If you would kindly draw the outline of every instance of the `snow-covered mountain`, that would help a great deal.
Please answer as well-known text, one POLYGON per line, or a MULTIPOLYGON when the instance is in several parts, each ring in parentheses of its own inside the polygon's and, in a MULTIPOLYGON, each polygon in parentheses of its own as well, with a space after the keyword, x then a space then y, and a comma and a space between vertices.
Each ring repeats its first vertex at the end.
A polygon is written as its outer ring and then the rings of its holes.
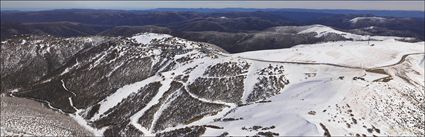
POLYGON ((375 22, 382 23, 386 21, 387 19, 383 17, 356 17, 350 20, 351 23, 357 23, 363 21, 375 22))
POLYGON ((385 36, 374 36, 362 35, 354 34, 337 30, 334 29, 330 27, 322 25, 312 25, 310 26, 306 26, 298 27, 301 28, 301 31, 297 33, 299 34, 312 33, 316 33, 315 37, 328 37, 332 36, 336 37, 337 36, 342 37, 345 39, 347 39, 357 41, 365 41, 372 40, 376 41, 391 40, 403 40, 405 41, 414 40, 414 38, 403 37, 385 36))
POLYGON ((374 37, 366 41, 363 37, 317 25, 308 27, 299 33, 315 33, 319 36, 329 32, 353 39, 349 41, 340 41, 303 45, 287 49, 257 51, 235 54, 229 54, 212 44, 190 41, 164 34, 144 33, 129 37, 84 37, 63 39, 59 38, 30 36, 2 41, 2 59, 5 65, 2 69, 2 92, 18 97, 30 98, 44 102, 51 108, 69 115, 95 135, 116 136, 127 136, 152 135, 163 136, 202 135, 209 136, 230 135, 234 136, 251 135, 293 136, 350 135, 424 135, 424 59, 424 42, 411 43, 399 41, 392 37, 374 37))

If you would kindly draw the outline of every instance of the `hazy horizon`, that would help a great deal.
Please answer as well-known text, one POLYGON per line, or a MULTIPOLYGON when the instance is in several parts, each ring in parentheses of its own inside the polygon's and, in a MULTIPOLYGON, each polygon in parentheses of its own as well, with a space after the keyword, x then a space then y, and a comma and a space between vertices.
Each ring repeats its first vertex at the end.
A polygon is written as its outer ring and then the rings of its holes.
POLYGON ((165 9, 260 9, 258 10, 265 9, 276 9, 276 10, 281 9, 285 9, 292 10, 290 9, 298 10, 296 9, 303 10, 339 10, 366 11, 405 11, 410 12, 408 11, 415 12, 425 12, 425 11, 415 10, 389 10, 381 9, 383 10, 369 9, 324 9, 304 8, 250 8, 236 7, 232 7, 226 8, 228 7, 220 8, 177 8, 169 7, 167 8, 156 8, 136 9, 123 9, 103 8, 66 8, 46 9, 1 9, 1 11, 24 11, 22 12, 29 11, 40 11, 59 10, 112 10, 131 11, 135 11, 139 10, 141 11, 146 10, 165 9))
POLYGON ((194 9, 203 8, 212 9, 235 8, 273 9, 318 9, 341 10, 392 10, 415 11, 425 11, 424 1, 1 1, 1 10, 37 11, 42 10, 65 9, 100 9, 123 10, 145 10, 163 8, 187 8, 194 9))

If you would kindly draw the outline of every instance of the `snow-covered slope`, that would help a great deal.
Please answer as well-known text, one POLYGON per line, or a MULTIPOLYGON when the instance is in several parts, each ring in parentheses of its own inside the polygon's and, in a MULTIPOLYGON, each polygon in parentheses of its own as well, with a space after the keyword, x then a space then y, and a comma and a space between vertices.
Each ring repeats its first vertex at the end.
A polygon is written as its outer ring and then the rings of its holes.
POLYGON ((293 62, 316 63, 324 63, 366 68, 382 66, 397 63, 403 55, 414 53, 423 53, 425 47, 423 42, 411 43, 398 41, 391 39, 392 40, 378 41, 346 41, 330 42, 315 44, 299 45, 292 48, 284 49, 267 50, 247 52, 244 53, 234 54, 232 56, 243 58, 251 59, 264 60, 278 62, 293 62))
POLYGON ((284 136, 313 136, 324 135, 326 130, 329 134, 338 136, 373 135, 423 135, 424 126, 420 124, 424 119, 424 108, 421 102, 424 98, 424 70, 420 63, 424 56, 424 43, 407 43, 395 41, 373 41, 377 46, 370 47, 364 42, 335 42, 307 45, 302 45, 289 49, 257 51, 230 55, 232 56, 249 60, 275 64, 284 64, 286 77, 291 82, 288 87, 283 89, 280 94, 269 98, 269 103, 258 103, 237 108, 224 117, 242 120, 227 122, 220 121, 213 124, 224 127, 221 129, 210 129, 206 131, 205 135, 216 135, 227 131, 231 135, 255 135, 259 132, 277 133, 284 136))
POLYGON ((381 41, 386 40, 395 40, 393 39, 402 40, 412 40, 413 38, 400 37, 388 36, 367 36, 354 34, 337 30, 334 29, 330 27, 322 25, 313 25, 309 26, 303 26, 303 28, 299 33, 298 31, 299 34, 312 33, 316 33, 315 37, 323 37, 331 35, 335 35, 344 37, 344 38, 356 41, 360 41, 377 40, 381 41))
POLYGON ((171 37, 170 35, 164 34, 163 34, 147 33, 143 35, 137 35, 132 37, 135 41, 136 39, 136 42, 143 44, 147 44, 151 43, 151 41, 156 39, 159 40, 157 39, 162 39, 171 37))
MULTIPOLYGON (((235 136, 252 135, 299 136, 344 135, 423 135, 424 109, 422 101, 424 100, 424 70, 423 66, 424 42, 408 43, 395 40, 391 37, 369 41, 341 41, 297 46, 289 49, 257 51, 235 54, 227 54, 215 46, 205 43, 196 42, 161 34, 144 33, 128 38, 106 39, 102 42, 92 44, 83 48, 69 58, 64 58, 68 62, 54 71, 50 71, 31 86, 17 89, 11 94, 20 97, 34 98, 48 102, 52 108, 60 110, 70 115, 97 135, 130 136, 150 135, 169 136, 183 135, 192 136, 206 135, 210 136, 229 135, 235 136)), ((322 26, 310 26, 309 32, 335 32, 322 26)), ((40 40, 26 39, 27 46, 36 48, 39 44, 31 44, 40 40)), ((6 41, 3 46, 14 46, 22 41, 6 41)), ((48 42, 41 40, 45 47, 51 47, 55 40, 48 42)), ((55 54, 56 50, 49 51, 43 47, 40 52, 55 54)), ((7 53, 6 60, 13 61, 7 53)), ((17 49, 14 53, 26 52, 17 49)))
POLYGON ((356 17, 350 20, 351 23, 358 23, 359 21, 363 21, 365 20, 370 21, 377 22, 381 23, 386 21, 388 19, 381 17, 356 17))

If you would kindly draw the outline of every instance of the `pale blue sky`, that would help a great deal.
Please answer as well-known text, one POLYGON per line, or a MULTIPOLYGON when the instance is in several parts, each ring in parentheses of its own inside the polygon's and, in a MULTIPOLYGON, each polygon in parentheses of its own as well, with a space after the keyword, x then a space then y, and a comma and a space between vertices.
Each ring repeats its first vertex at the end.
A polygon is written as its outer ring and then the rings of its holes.
POLYGON ((294 8, 317 9, 357 9, 380 10, 414 10, 423 11, 425 10, 424 1, 347 1, 282 1, 212 1, 139 1, 1 1, 1 9, 3 10, 7 9, 22 10, 35 10, 58 9, 80 8, 81 9, 126 9, 130 10, 141 9, 164 8, 294 8))

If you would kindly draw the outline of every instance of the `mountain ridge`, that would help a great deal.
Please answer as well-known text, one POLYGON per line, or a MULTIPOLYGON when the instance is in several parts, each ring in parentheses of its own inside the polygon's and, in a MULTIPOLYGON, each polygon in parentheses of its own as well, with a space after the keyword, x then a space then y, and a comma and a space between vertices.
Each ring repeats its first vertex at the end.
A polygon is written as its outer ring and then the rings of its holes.
MULTIPOLYGON (((191 41, 165 34, 144 33, 129 37, 90 37, 62 38, 30 36, 2 41, 2 57, 6 67, 2 67, 2 92, 18 97, 31 98, 48 102, 49 106, 68 114, 97 135, 113 136, 146 135, 168 136, 183 135, 314 135, 423 135, 423 108, 419 100, 423 100, 423 67, 419 66, 423 60, 423 42, 409 42, 397 41, 395 37, 380 37, 366 41, 362 39, 355 39, 315 44, 306 44, 287 49, 263 51, 257 51, 235 54, 226 53, 223 49, 211 44, 191 41), (13 83, 8 75, 27 80, 23 75, 29 75, 30 83, 13 83), (24 59, 28 59, 36 63, 20 64, 24 59), (34 73, 25 73, 25 68, 32 69, 34 73), (405 109, 394 111, 402 105, 405 109), (14 64, 22 69, 16 71, 14 64), (406 117, 396 117, 397 113, 406 117)), ((316 36, 325 34, 318 32, 316 36)))
MULTIPOLYGON (((424 40, 424 18, 418 18, 405 16, 399 17, 392 17, 362 13, 347 13, 339 11, 335 11, 337 13, 327 13, 314 11, 310 12, 302 10, 289 11, 285 10, 255 11, 249 11, 245 12, 239 11, 211 12, 183 11, 136 11, 114 10, 97 10, 82 9, 78 10, 33 11, 23 12, 1 12, 2 22, 1 36, 3 40, 14 35, 25 34, 45 34, 64 37, 102 35, 106 31, 106 35, 113 36, 130 36, 138 33, 121 27, 128 26, 134 26, 134 30, 144 26, 152 28, 152 26, 162 27, 156 30, 144 32, 163 32, 163 28, 170 29, 173 36, 182 37, 181 33, 193 31, 197 32, 208 31, 212 31, 232 33, 242 33, 256 31, 261 31, 272 27, 281 26, 303 26, 307 25, 320 24, 343 30, 357 30, 359 29, 372 35, 379 35, 413 37, 424 40), (354 24, 349 21, 357 17, 379 17, 388 19, 384 22, 377 22, 363 21, 354 24), (364 29, 362 28, 373 26, 389 31, 374 31, 374 29, 364 29), (80 24, 74 25, 59 23, 65 21, 80 24), (53 24, 46 24, 47 21, 53 24), (32 23, 32 25, 27 24, 32 23)), ((359 31, 352 31, 353 34, 359 31)), ((190 40, 199 41, 195 39, 188 39, 190 40)))

